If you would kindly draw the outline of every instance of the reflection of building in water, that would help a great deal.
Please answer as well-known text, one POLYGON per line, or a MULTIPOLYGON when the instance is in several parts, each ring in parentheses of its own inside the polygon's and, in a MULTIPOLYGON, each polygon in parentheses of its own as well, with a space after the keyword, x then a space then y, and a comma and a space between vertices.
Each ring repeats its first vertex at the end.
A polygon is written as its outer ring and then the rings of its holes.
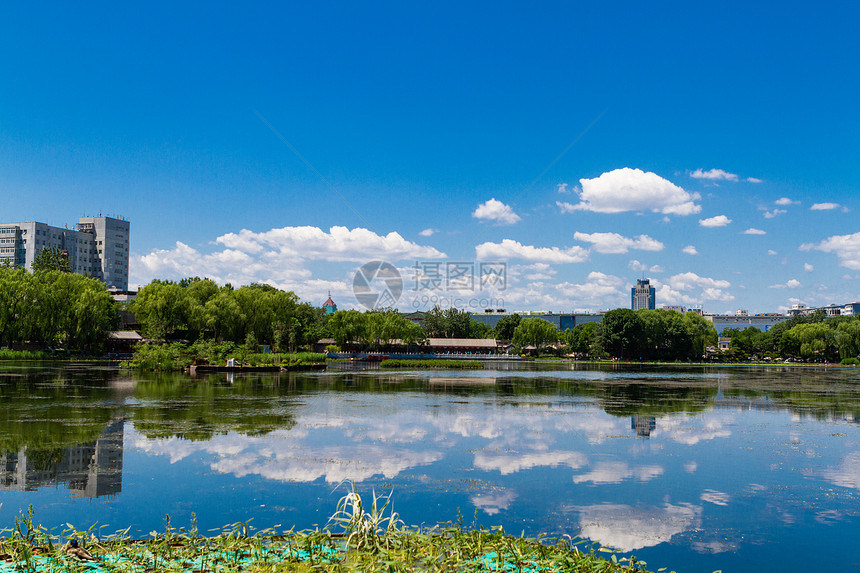
POLYGON ((656 416, 633 415, 631 418, 631 429, 635 430, 637 435, 641 437, 650 437, 651 432, 656 428, 656 416))
POLYGON ((61 459, 34 462, 26 447, 16 453, 7 452, 0 454, 0 491, 31 491, 46 485, 53 484, 66 483, 73 495, 91 498, 120 493, 122 487, 123 433, 124 419, 116 419, 106 426, 99 438, 95 441, 59 450, 63 453, 61 459))

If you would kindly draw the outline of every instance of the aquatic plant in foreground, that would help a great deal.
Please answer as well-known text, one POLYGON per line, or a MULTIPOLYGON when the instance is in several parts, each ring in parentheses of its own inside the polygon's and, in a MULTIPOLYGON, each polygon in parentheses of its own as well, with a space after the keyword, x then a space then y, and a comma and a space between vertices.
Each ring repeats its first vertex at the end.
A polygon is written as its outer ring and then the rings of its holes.
POLYGON ((374 492, 369 511, 354 486, 338 503, 336 512, 324 529, 278 532, 274 528, 257 531, 247 522, 227 525, 212 536, 201 536, 193 515, 190 529, 174 529, 167 515, 163 532, 151 531, 149 540, 131 539, 128 529, 104 537, 95 526, 80 532, 69 525, 57 534, 34 524, 32 507, 15 522, 15 528, 0 530, 0 572, 49 573, 86 571, 112 573, 163 571, 206 573, 247 572, 370 572, 416 571, 429 572, 467 571, 619 573, 645 572, 646 563, 632 558, 620 558, 612 551, 585 546, 585 541, 563 536, 553 539, 543 536, 533 539, 508 535, 501 527, 464 526, 460 517, 457 522, 426 529, 407 527, 391 507, 390 496, 378 497, 374 492))

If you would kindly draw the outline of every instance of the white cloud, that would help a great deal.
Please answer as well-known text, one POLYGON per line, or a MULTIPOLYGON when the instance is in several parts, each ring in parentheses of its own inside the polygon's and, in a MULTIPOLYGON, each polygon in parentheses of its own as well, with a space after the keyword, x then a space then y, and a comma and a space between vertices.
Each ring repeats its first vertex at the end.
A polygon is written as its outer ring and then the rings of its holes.
POLYGON ((662 302, 668 304, 685 304, 690 305, 700 303, 705 300, 727 302, 733 300, 734 296, 724 290, 732 286, 729 281, 700 276, 691 272, 675 274, 664 281, 653 281, 657 288, 657 298, 662 302))
POLYGON ((796 279, 789 279, 786 283, 782 284, 774 284, 769 286, 768 288, 776 289, 791 288, 797 288, 803 285, 796 279))
POLYGON ((700 500, 722 506, 727 506, 730 500, 729 494, 711 489, 706 489, 700 496, 700 500))
POLYGON ((730 282, 725 280, 703 277, 691 272, 687 272, 674 275, 665 282, 677 290, 690 290, 701 287, 716 288, 727 288, 731 286, 730 282))
POLYGON ((678 443, 691 446, 703 441, 729 437, 732 433, 724 427, 734 425, 734 417, 720 414, 705 414, 702 418, 698 419, 671 417, 661 417, 654 432, 652 432, 652 439, 665 437, 678 443))
POLYGON ((813 265, 812 265, 808 263, 804 263, 804 271, 809 272, 813 272, 814 268, 813 265))
POLYGON ((836 254, 841 266, 851 269, 856 270, 860 269, 860 232, 848 235, 834 235, 818 243, 808 243, 800 246, 800 250, 805 251, 816 250, 824 252, 836 254))
POLYGON ((591 271, 583 284, 574 284, 567 282, 561 283, 555 286, 556 291, 574 302, 579 306, 585 306, 599 304, 605 304, 611 301, 617 302, 625 298, 629 301, 629 289, 626 281, 616 276, 595 271, 591 271))
POLYGON ((712 169, 705 171, 700 168, 690 173, 690 177, 698 179, 717 180, 738 181, 738 175, 727 172, 721 169, 712 169))
POLYGON ((663 507, 622 505, 605 503, 596 505, 566 508, 579 511, 580 536, 595 541, 599 541, 602 545, 623 551, 632 551, 669 542, 675 535, 698 528, 701 524, 702 507, 686 503, 677 505, 666 503, 663 507))
POLYGON ((476 209, 472 214, 474 218, 494 221, 499 224, 513 224, 521 220, 521 217, 515 213, 511 207, 493 198, 480 205, 476 209))
POLYGON ((774 256, 778 254, 777 252, 771 249, 769 249, 767 253, 770 256, 774 256))
POLYGON ((839 466, 834 468, 830 468, 822 472, 824 478, 838 486, 860 490, 860 452, 852 452, 847 455, 839 466))
POLYGON ((518 455, 502 455, 479 452, 474 455, 474 467, 488 471, 498 471, 503 475, 508 475, 526 469, 531 469, 537 467, 557 467, 564 464, 572 469, 578 469, 587 463, 587 457, 580 452, 554 450, 546 452, 535 452, 518 455))
POLYGON ((840 204, 831 202, 825 202, 823 203, 816 203, 811 206, 809 210, 832 210, 840 208, 840 204))
POLYGON ((507 269, 509 281, 522 277, 529 281, 551 280, 557 275, 557 271, 547 263, 536 263, 529 265, 509 265, 507 269))
POLYGON ((553 263, 579 263, 588 260, 589 251, 578 246, 568 248, 550 247, 538 247, 525 245, 510 239, 505 239, 500 243, 487 242, 476 246, 476 258, 480 260, 497 260, 504 261, 510 259, 521 259, 531 261, 553 263))
POLYGON ((557 192, 560 194, 569 194, 571 193, 571 189, 569 187, 567 183, 561 183, 557 185, 557 192))
POLYGON ((499 493, 481 494, 477 494, 470 497, 471 503, 477 508, 482 510, 489 515, 495 515, 503 510, 507 510, 519 495, 512 491, 506 490, 499 493))
POLYGON ((743 234, 750 235, 765 235, 766 233, 765 231, 758 229, 754 228, 750 228, 744 231, 743 230, 743 234))
POLYGON ((659 265, 655 265, 649 266, 638 261, 634 259, 628 262, 628 267, 637 272, 660 273, 664 272, 664 268, 659 265))
POLYGON ((725 226, 731 223, 733 221, 724 215, 720 215, 712 217, 698 220, 701 226, 712 228, 725 226))
POLYGON ((575 205, 568 203, 557 203, 563 212, 582 210, 604 213, 620 213, 630 211, 648 211, 665 214, 686 215, 701 212, 701 207, 693 202, 701 197, 695 193, 689 193, 678 186, 652 172, 644 172, 638 169, 622 168, 605 173, 594 179, 581 179, 580 203, 575 205))
POLYGON ((244 229, 237 233, 229 233, 216 238, 216 243, 243 253, 256 254, 266 251, 281 257, 292 257, 310 260, 337 261, 364 261, 376 259, 400 260, 418 258, 443 258, 444 254, 432 247, 425 247, 404 239, 400 234, 393 232, 386 235, 379 235, 372 231, 362 228, 349 229, 341 226, 332 226, 327 233, 318 227, 305 226, 279 228, 257 233, 244 229))
POLYGON ((438 229, 431 228, 427 228, 419 232, 419 235, 425 237, 429 237, 437 233, 438 233, 438 229))
POLYGON ((152 250, 148 255, 130 257, 130 284, 145 285, 155 278, 175 280, 192 276, 209 277, 219 283, 231 282, 234 286, 259 282, 295 292, 304 299, 311 300, 330 289, 336 295, 352 296, 346 269, 333 280, 315 279, 306 265, 311 261, 340 262, 361 262, 375 259, 390 260, 443 258, 445 254, 432 247, 427 247, 408 241, 395 232, 383 236, 362 228, 332 227, 328 233, 316 227, 286 227, 258 233, 246 230, 217 237, 214 242, 215 250, 207 253, 178 241, 173 248, 152 250))
POLYGON ((683 253, 690 255, 698 255, 698 252, 695 246, 691 245, 686 245, 682 250, 683 253))
POLYGON ((627 253, 629 249, 643 250, 648 251, 660 251, 664 248, 664 244, 646 235, 640 235, 635 238, 628 238, 616 233, 608 232, 587 234, 589 233, 574 232, 574 239, 578 241, 592 243, 596 252, 607 254, 620 254, 627 253))
POLYGON ((800 204, 800 201, 796 201, 786 197, 782 197, 774 202, 776 205, 785 206, 796 204, 800 204))
POLYGON ((744 180, 751 183, 762 183, 763 181, 762 179, 753 177, 748 177, 744 180))
POLYGON ((787 211, 783 209, 774 209, 770 211, 765 210, 764 213, 764 217, 768 219, 771 219, 777 217, 778 215, 786 213, 787 211))
POLYGON ((624 480, 632 478, 642 482, 646 482, 659 476, 664 473, 664 469, 660 466, 653 465, 649 466, 630 467, 626 462, 620 461, 615 462, 598 462, 590 472, 573 476, 573 483, 615 484, 620 483, 624 480))

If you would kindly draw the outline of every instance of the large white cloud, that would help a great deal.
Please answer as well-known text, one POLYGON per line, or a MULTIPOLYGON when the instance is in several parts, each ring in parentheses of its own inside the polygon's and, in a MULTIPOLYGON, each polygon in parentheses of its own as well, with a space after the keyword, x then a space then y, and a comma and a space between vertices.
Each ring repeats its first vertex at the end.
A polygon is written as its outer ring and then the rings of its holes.
POLYGON ((390 261, 443 258, 446 254, 432 247, 420 245, 405 239, 396 232, 380 235, 363 228, 350 229, 336 226, 326 231, 316 227, 285 227, 258 233, 244 229, 236 233, 229 233, 215 238, 216 250, 207 253, 181 242, 169 249, 156 249, 145 255, 130 257, 130 284, 145 285, 155 278, 175 280, 192 276, 210 277, 220 283, 228 282, 238 285, 262 282, 293 291, 307 299, 331 291, 342 296, 351 295, 348 276, 355 268, 342 272, 332 279, 314 279, 311 271, 305 267, 310 262, 363 262, 378 259, 390 261))
POLYGON ((305 226, 301 227, 285 227, 257 233, 244 229, 237 233, 228 233, 217 238, 215 242, 228 248, 251 254, 260 253, 265 251, 302 259, 332 261, 364 261, 376 259, 399 260, 420 258, 427 259, 445 257, 443 253, 432 247, 422 246, 403 238, 399 233, 391 232, 386 235, 381 235, 364 228, 349 229, 341 226, 332 226, 327 233, 318 227, 305 226))
POLYGON ((555 290, 564 297, 573 302, 574 307, 592 306, 609 303, 618 303, 626 299, 629 303, 629 287, 625 280, 613 275, 593 271, 588 274, 586 281, 579 283, 562 282, 556 285, 555 290))
POLYGON ((578 241, 590 243, 594 244, 594 250, 600 253, 613 254, 620 254, 627 253, 629 249, 643 250, 648 251, 661 251, 664 247, 663 243, 652 238, 647 235, 640 235, 634 238, 625 237, 617 233, 609 232, 585 233, 575 232, 574 239, 578 241))
POLYGON ((505 261, 511 259, 519 259, 537 262, 554 263, 579 263, 588 260, 589 251, 578 246, 566 248, 552 247, 538 247, 522 244, 511 239, 505 239, 500 243, 487 242, 476 246, 476 259, 485 261, 496 260, 505 261))
POLYGON ((726 291, 731 285, 729 281, 707 277, 703 277, 691 272, 675 274, 664 281, 655 280, 654 284, 658 287, 657 297, 660 301, 670 304, 697 304, 706 300, 726 302, 733 300, 734 296, 726 291))
POLYGON ((860 232, 848 235, 834 235, 818 243, 807 243, 800 246, 800 250, 806 251, 815 250, 836 254, 841 266, 856 270, 860 269, 860 232))
POLYGON ((702 207, 694 203, 701 197, 696 193, 689 193, 680 187, 652 172, 645 172, 639 169, 622 168, 604 173, 597 178, 580 180, 581 189, 579 193, 580 203, 576 204, 561 202, 557 203, 563 212, 582 210, 604 213, 619 213, 631 211, 648 211, 665 214, 684 215, 699 213, 702 207))
POLYGON ((702 507, 686 503, 676 505, 667 503, 662 507, 644 506, 633 506, 609 503, 596 505, 568 508, 578 511, 581 529, 580 536, 599 541, 602 545, 624 551, 630 551, 658 545, 671 540, 673 536, 700 527, 701 521, 702 507))
POLYGON ((494 221, 500 224, 512 224, 521 220, 521 217, 515 213, 511 207, 498 200, 492 198, 482 204, 481 203, 471 215, 475 218, 494 221))

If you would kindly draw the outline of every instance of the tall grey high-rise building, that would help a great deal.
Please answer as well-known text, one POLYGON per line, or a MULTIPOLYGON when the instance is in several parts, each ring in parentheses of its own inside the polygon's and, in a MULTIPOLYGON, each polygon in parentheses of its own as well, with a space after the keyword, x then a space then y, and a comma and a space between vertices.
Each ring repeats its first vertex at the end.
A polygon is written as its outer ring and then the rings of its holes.
POLYGON ((650 285, 649 279, 638 279, 636 286, 631 288, 631 307, 633 310, 646 309, 654 310, 656 305, 655 288, 650 285))
POLYGON ((80 218, 74 230, 51 226, 41 222, 0 223, 0 264, 7 263, 30 270, 37 254, 44 248, 56 248, 68 253, 71 270, 76 273, 98 278, 113 290, 128 291, 128 273, 130 225, 126 219, 98 216, 80 218))

